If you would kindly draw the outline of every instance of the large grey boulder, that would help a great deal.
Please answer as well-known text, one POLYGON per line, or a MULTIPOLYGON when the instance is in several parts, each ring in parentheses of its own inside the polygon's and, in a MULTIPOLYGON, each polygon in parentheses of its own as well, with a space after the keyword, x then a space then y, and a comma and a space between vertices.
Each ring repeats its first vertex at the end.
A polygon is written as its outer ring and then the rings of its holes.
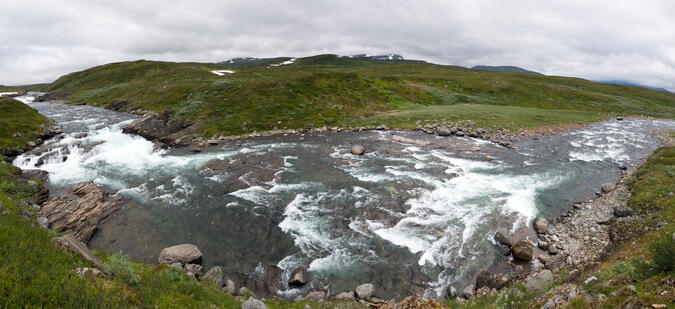
POLYGON ((203 281, 208 280, 214 281, 213 282, 220 288, 223 284, 223 271, 221 266, 215 266, 211 268, 199 279, 203 281))
POLYGON ((355 290, 356 297, 360 299, 367 299, 371 298, 374 294, 374 285, 370 283, 366 283, 366 284, 359 285, 355 290))
POLYGON ((43 216, 39 217, 36 220, 37 225, 45 229, 48 229, 49 227, 49 222, 47 218, 43 216))
POLYGON ((548 223, 546 219, 541 217, 539 217, 535 219, 534 223, 534 227, 538 234, 546 234, 548 231, 548 223))
POLYGON ((548 285, 553 284, 553 275, 551 271, 546 269, 538 273, 532 275, 526 279, 525 284, 527 291, 538 291, 548 287, 548 285))
POLYGON ((232 280, 228 279, 227 279, 223 288, 223 292, 233 295, 236 293, 236 286, 234 282, 232 280))
POLYGON ((533 245, 527 241, 525 240, 519 240, 519 241, 515 243, 512 247, 513 256, 520 260, 525 261, 531 261, 533 256, 533 245))
POLYGON ((242 303, 241 308, 242 309, 268 309, 268 307, 261 301, 251 297, 247 300, 242 303))
POLYGON ((189 244, 182 244, 169 247, 162 250, 158 258, 158 264, 171 264, 176 262, 183 263, 189 263, 200 260, 202 256, 201 251, 195 245, 189 244))
POLYGON ((308 281, 308 273, 306 268, 304 267, 298 267, 292 271, 289 277, 288 284, 291 286, 300 286, 305 285, 308 281))

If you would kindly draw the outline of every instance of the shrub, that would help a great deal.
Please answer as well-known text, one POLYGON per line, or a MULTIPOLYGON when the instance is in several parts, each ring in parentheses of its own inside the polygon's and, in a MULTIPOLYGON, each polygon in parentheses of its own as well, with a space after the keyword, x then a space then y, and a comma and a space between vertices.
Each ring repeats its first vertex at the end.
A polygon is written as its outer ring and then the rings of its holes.
POLYGON ((138 279, 133 270, 130 258, 127 256, 120 253, 116 253, 107 257, 107 261, 103 263, 103 267, 106 272, 110 274, 112 278, 126 283, 130 285, 135 285, 138 283, 138 279))
POLYGON ((672 235, 668 234, 660 240, 650 244, 650 250, 654 266, 657 271, 668 272, 675 270, 675 240, 672 235))

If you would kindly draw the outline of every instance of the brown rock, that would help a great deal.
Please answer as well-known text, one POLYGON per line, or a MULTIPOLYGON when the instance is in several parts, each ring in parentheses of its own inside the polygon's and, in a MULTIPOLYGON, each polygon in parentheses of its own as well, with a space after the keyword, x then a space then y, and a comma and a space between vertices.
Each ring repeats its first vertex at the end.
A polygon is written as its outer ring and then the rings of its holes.
POLYGON ((86 243, 93 235, 97 229, 99 223, 116 211, 122 208, 124 204, 120 198, 109 198, 109 192, 104 191, 99 188, 92 182, 84 182, 73 186, 67 191, 70 193, 49 201, 44 204, 41 211, 48 219, 50 227, 56 230, 73 234, 79 240, 86 243))
POLYGON ((66 235, 58 237, 53 238, 52 240, 57 248, 68 250, 77 254, 84 259, 100 270, 103 270, 100 260, 82 243, 71 234, 66 234, 66 235))
POLYGON ((533 245, 527 241, 525 240, 518 240, 512 247, 513 255, 518 259, 525 261, 531 261, 533 256, 533 245))

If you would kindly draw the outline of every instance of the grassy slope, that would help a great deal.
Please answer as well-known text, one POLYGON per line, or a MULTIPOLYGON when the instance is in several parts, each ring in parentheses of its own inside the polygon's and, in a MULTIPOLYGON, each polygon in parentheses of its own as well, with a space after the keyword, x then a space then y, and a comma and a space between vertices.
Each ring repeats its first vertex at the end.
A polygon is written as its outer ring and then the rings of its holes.
POLYGON ((444 118, 448 120, 472 119, 482 126, 520 127, 596 120, 612 114, 641 115, 675 118, 675 94, 631 86, 597 83, 575 78, 478 71, 459 67, 435 65, 417 61, 384 61, 342 58, 330 54, 298 59, 294 64, 269 68, 273 61, 233 66, 199 63, 178 63, 139 61, 108 64, 63 76, 49 86, 51 90, 71 91, 70 102, 106 106, 119 97, 132 101, 125 110, 151 110, 172 109, 176 115, 192 120, 202 119, 201 135, 222 134, 226 135, 277 128, 296 128, 308 125, 320 126, 327 125, 354 126, 366 124, 383 124, 393 127, 411 127, 410 119, 436 120, 444 118), (232 69, 237 73, 218 76, 208 71, 217 69, 232 69))
POLYGON ((28 141, 35 140, 39 135, 42 130, 42 126, 47 124, 48 119, 30 107, 16 100, 8 98, 0 98, 0 148, 11 149, 23 149, 28 141), (20 136, 14 137, 14 134, 20 134, 20 136))

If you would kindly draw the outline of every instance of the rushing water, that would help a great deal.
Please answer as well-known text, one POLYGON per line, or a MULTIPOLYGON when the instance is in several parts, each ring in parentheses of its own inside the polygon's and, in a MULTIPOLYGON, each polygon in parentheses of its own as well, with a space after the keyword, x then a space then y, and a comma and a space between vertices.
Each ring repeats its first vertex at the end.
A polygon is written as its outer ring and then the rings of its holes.
MULTIPOLYGON (((413 293, 434 297, 450 284, 460 287, 475 278, 476 273, 490 265, 496 252, 492 236, 499 227, 513 230, 527 226, 536 215, 554 216, 568 209, 573 203, 594 197, 602 183, 616 181, 620 176, 619 166, 633 164, 656 148, 657 144, 646 132, 656 128, 675 128, 675 121, 635 119, 600 122, 580 130, 520 142, 517 149, 509 149, 472 138, 430 136, 419 132, 374 132, 317 134, 300 138, 296 136, 268 137, 225 144, 194 155, 183 149, 153 151, 153 144, 139 137, 123 134, 120 129, 136 117, 93 107, 31 102, 32 98, 26 95, 22 100, 62 125, 67 137, 48 141, 47 146, 65 145, 57 150, 64 153, 43 161, 39 168, 50 172, 50 188, 56 192, 78 182, 90 180, 125 197, 133 206, 112 216, 89 243, 93 247, 125 252, 140 261, 153 263, 163 247, 186 242, 196 244, 203 252, 205 266, 222 265, 228 274, 253 271, 260 264, 275 264, 288 271, 299 265, 307 266, 312 277, 320 279, 334 293, 350 289, 360 283, 373 282, 382 297, 398 297, 413 293), (229 165, 224 172, 203 171, 202 166, 211 159, 221 159, 229 165), (392 134, 431 141, 431 145, 425 147, 393 141, 392 134), (367 155, 355 156, 349 153, 350 146, 357 143, 366 145, 367 155), (495 158, 491 161, 484 160, 487 154, 495 158)), ((36 168, 40 155, 24 154, 13 162, 23 168, 36 168)))

